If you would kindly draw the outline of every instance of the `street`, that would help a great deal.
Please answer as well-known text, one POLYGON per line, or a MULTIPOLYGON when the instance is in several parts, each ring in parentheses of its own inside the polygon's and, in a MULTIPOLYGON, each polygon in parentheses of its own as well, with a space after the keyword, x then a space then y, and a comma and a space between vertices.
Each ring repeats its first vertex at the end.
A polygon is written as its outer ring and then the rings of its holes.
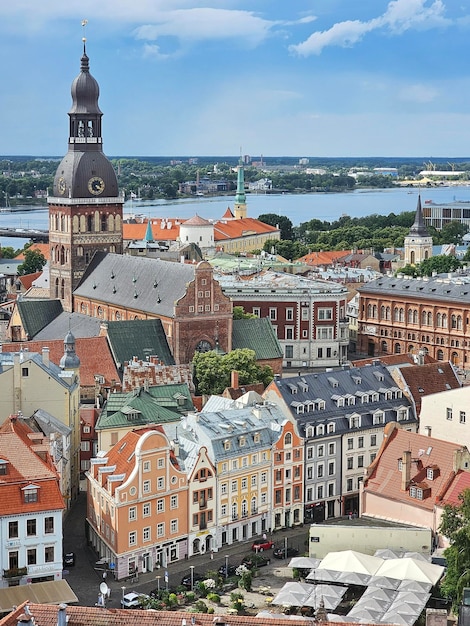
MULTIPOLYGON (((78 605, 93 606, 98 602, 100 584, 103 582, 104 565, 97 563, 99 557, 87 543, 85 532, 86 502, 86 492, 82 491, 64 521, 64 553, 72 551, 76 553, 75 565, 64 572, 64 576, 79 599, 78 605)), ((213 555, 213 559, 209 559, 208 555, 198 555, 170 564, 166 569, 168 573, 168 586, 173 589, 179 585, 183 576, 190 574, 190 567, 194 565, 194 572, 202 574, 225 565, 227 560, 232 565, 238 566, 244 556, 251 554, 252 539, 246 542, 240 542, 226 547, 213 555)), ((161 569, 139 575, 137 581, 117 581, 113 579, 112 573, 108 571, 105 582, 111 591, 107 606, 111 608, 118 608, 123 594, 133 590, 139 593, 148 593, 159 586, 162 590, 166 587, 165 570, 161 569)), ((299 549, 299 554, 303 554, 306 549, 308 526, 274 532, 269 538, 273 540, 276 546, 284 546, 286 537, 289 546, 299 549)), ((271 565, 262 568, 264 578, 273 567, 285 565, 289 560, 279 560, 272 558, 272 549, 262 553, 271 559, 271 565)))

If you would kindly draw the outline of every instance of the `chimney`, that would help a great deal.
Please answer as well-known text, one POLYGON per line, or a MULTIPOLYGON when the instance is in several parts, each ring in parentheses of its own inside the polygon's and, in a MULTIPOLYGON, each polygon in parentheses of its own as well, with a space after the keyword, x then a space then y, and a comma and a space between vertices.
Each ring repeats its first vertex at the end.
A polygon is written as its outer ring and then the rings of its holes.
POLYGON ((57 626, 67 626, 67 615, 66 611, 67 605, 63 603, 59 605, 58 617, 57 622, 57 626))
POLYGON ((402 461, 402 470, 401 490, 406 492, 410 484, 411 468, 411 451, 408 450, 403 452, 402 461))
POLYGON ((47 347, 43 347, 42 350, 42 361, 45 366, 48 367, 50 366, 50 361, 49 348, 47 347))
POLYGON ((239 386, 239 375, 238 371, 234 370, 232 370, 231 375, 231 387, 235 389, 237 389, 239 386))
POLYGON ((104 336, 106 337, 108 333, 108 323, 106 322, 101 322, 100 325, 99 336, 104 336))

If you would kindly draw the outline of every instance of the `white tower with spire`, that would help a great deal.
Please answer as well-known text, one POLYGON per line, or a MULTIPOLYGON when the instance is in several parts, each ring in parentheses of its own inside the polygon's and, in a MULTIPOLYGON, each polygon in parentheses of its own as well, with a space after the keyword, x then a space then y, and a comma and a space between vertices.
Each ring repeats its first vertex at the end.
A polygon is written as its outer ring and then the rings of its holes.
POLYGON ((416 265, 432 256, 432 249, 433 241, 425 225, 422 211, 420 194, 418 200, 414 223, 404 241, 405 259, 404 258, 405 265, 416 265))

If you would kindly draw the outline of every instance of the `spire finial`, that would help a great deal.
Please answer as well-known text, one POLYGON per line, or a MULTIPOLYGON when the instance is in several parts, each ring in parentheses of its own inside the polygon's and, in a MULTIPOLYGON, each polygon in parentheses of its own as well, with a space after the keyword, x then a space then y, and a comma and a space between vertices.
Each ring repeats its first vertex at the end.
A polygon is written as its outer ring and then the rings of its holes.
POLYGON ((86 31, 86 27, 88 23, 88 21, 87 19, 83 19, 81 23, 83 30, 84 36, 82 37, 84 52, 85 55, 86 53, 86 42, 87 40, 85 35, 86 31))

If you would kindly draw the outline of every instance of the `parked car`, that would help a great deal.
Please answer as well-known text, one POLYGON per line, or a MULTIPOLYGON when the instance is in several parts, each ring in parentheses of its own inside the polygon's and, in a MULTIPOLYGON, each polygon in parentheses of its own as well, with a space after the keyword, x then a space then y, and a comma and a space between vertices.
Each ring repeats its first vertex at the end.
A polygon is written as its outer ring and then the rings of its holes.
POLYGON ((280 547, 276 548, 273 551, 273 556, 278 559, 284 559, 297 556, 299 552, 298 549, 291 547, 287 547, 287 552, 285 546, 280 547))
POLYGON ((76 556, 74 552, 71 551, 64 554, 63 559, 63 566, 66 567, 70 567, 75 565, 75 560, 76 556))
POLYGON ((271 549, 274 545, 274 542, 271 541, 267 539, 262 538, 254 541, 251 549, 256 552, 262 552, 265 550, 271 549))
POLYGON ((255 555, 249 555, 243 558, 241 564, 244 565, 249 569, 257 568, 269 565, 270 563, 270 558, 257 554, 255 555))
POLYGON ((193 582, 193 585, 196 585, 196 583, 205 580, 205 577, 201 574, 194 572, 192 576, 192 581, 191 579, 191 574, 188 574, 183 577, 181 581, 181 585, 186 587, 187 589, 191 589, 191 582, 193 582))
POLYGON ((145 594, 140 594, 133 592, 129 592, 122 597, 121 602, 121 607, 129 609, 138 608, 142 608, 145 603, 145 601, 149 599, 149 596, 145 594))
POLYGON ((218 568, 218 574, 221 576, 226 577, 235 575, 237 567, 233 565, 228 564, 228 568, 227 569, 225 564, 218 568), (225 570, 228 569, 228 572, 225 570))

